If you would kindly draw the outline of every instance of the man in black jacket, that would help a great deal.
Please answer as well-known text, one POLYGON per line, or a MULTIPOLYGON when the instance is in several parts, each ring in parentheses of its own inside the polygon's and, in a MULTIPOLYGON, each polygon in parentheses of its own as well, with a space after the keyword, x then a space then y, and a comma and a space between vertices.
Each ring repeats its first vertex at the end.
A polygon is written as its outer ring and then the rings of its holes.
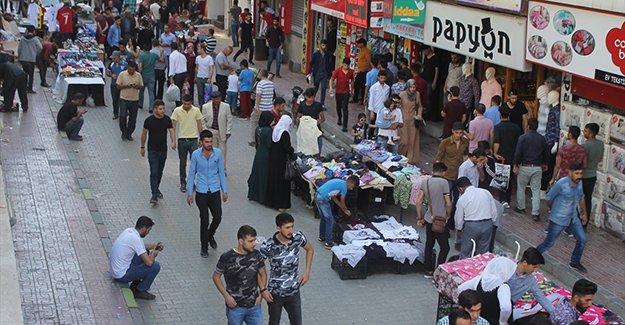
POLYGON ((12 110, 16 111, 19 110, 19 105, 13 105, 13 101, 15 96, 15 92, 17 89, 22 106, 23 112, 27 112, 29 107, 28 105, 27 88, 27 75, 20 67, 13 63, 9 62, 5 62, 0 64, 0 78, 3 82, 2 94, 4 98, 4 105, 0 108, 0 112, 8 112, 12 110))

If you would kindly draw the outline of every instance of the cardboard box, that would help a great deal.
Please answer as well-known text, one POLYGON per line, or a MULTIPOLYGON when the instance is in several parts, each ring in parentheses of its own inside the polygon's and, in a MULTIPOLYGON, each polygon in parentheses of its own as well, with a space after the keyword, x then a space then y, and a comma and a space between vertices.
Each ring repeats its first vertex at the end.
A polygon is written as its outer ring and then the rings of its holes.
POLYGON ((614 114, 611 119, 610 134, 610 140, 614 142, 625 144, 625 116, 614 114))
POLYGON ((560 120, 560 124, 561 130, 566 132, 570 126, 576 126, 583 130, 584 123, 586 118, 586 107, 570 102, 563 102, 561 106, 560 120))
POLYGON ((617 206, 625 207, 625 180, 622 180, 616 177, 614 177, 609 174, 606 178, 606 183, 605 194, 604 196, 605 200, 617 206))
POLYGON ((621 239, 625 239, 625 210, 619 208, 607 202, 602 203, 602 217, 601 215, 602 227, 607 231, 615 235, 621 239))
POLYGON ((615 177, 625 180, 625 148, 615 144, 610 146, 609 152, 609 156, 608 165, 606 171, 609 175, 615 177))
POLYGON ((584 126, 589 123, 594 123, 598 124, 600 128, 597 138, 605 143, 609 143, 609 139, 611 122, 612 116, 614 114, 605 111, 594 108, 588 108, 586 111, 586 118, 584 122, 584 126))

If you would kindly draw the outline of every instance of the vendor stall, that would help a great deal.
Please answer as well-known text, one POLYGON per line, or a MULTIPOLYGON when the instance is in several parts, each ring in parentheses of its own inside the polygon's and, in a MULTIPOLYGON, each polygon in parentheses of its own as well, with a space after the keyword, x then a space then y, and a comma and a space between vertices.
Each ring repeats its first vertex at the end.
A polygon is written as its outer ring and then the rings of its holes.
MULTIPOLYGON (((446 263, 438 266, 434 274, 434 282, 439 294, 437 310, 437 320, 447 315, 455 305, 453 301, 457 301, 458 294, 457 290, 459 285, 475 277, 480 275, 490 261, 497 256, 487 253, 469 258, 446 263)), ((601 306, 594 305, 589 308, 581 315, 580 320, 585 320, 590 324, 621 325, 625 325, 625 320, 601 306)), ((555 305, 565 299, 571 297, 571 292, 558 286, 539 272, 533 274, 536 278, 547 299, 555 305)), ((528 292, 519 300, 513 303, 513 309, 512 316, 514 320, 533 315, 538 313, 544 311, 532 295, 528 292)))

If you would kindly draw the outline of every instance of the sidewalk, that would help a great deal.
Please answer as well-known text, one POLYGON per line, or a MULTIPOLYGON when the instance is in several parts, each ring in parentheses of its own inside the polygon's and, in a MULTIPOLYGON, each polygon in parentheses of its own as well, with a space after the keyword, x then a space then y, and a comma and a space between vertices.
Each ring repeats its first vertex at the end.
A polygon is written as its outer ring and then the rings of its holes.
MULTIPOLYGON (((562 236, 551 250, 546 253, 547 265, 543 266, 547 273, 555 274, 558 282, 570 289, 575 281, 583 277, 595 282, 601 287, 596 296, 596 302, 607 306, 620 315, 625 315, 625 261, 622 257, 625 252, 625 243, 592 225, 588 229, 588 242, 584 252, 583 263, 588 269, 588 273, 583 275, 575 271, 568 266, 570 255, 575 244, 575 239, 562 236)), ((540 222, 533 222, 530 217, 522 215, 511 209, 507 209, 504 221, 504 226, 497 234, 497 242, 511 252, 517 251, 515 241, 519 241, 522 250, 530 246, 537 246, 546 236, 543 231, 548 225, 548 209, 544 201, 541 206, 541 213, 542 217, 540 222)), ((420 167, 429 172, 439 144, 438 136, 442 133, 442 122, 428 122, 426 127, 421 134, 421 160, 420 167)), ((336 124, 337 120, 335 98, 326 94, 326 121, 322 126, 325 137, 340 143, 347 148, 352 142, 352 136, 347 132, 342 132, 341 127, 336 124)), ((273 78, 276 93, 290 103, 292 96, 291 88, 298 85, 304 89, 308 88, 303 74, 289 71, 287 66, 283 65, 281 69, 282 78, 273 78)), ((355 122, 358 113, 365 112, 365 106, 349 103, 349 127, 355 122)), ((266 68, 266 61, 256 61, 256 68, 266 68)), ((414 206, 407 214, 414 214, 414 206)), ((528 205, 530 199, 528 194, 528 205)))

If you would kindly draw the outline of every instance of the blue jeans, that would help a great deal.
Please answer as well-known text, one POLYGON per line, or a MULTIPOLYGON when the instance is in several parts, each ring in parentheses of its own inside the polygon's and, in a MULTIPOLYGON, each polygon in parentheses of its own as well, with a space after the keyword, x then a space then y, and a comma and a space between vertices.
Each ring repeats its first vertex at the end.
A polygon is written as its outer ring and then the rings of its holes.
POLYGON ((260 304, 247 308, 238 306, 233 308, 226 307, 226 314, 228 321, 228 325, 241 325, 245 322, 246 325, 263 325, 263 315, 262 310, 260 304))
POLYGON ((139 92, 139 107, 144 107, 144 95, 146 88, 148 91, 149 104, 148 108, 151 113, 152 113, 155 100, 155 88, 156 82, 155 78, 145 77, 143 79, 144 85, 143 89, 139 92))
POLYGON ((550 221, 548 228, 547 238, 536 248, 542 253, 551 248, 563 230, 567 228, 572 232, 576 240, 576 244, 571 257, 571 263, 576 264, 580 264, 582 255, 587 241, 587 237, 580 220, 578 217, 573 217, 570 226, 562 226, 550 221))
POLYGON ((319 152, 319 155, 321 155, 322 148, 323 144, 323 136, 319 136, 317 139, 319 152))
POLYGON ((70 120, 66 123, 65 127, 65 131, 67 134, 68 138, 75 138, 79 136, 79 133, 83 125, 84 121, 85 120, 81 117, 80 117, 76 120, 70 120))
POLYGON ((152 150, 148 152, 148 160, 150 168, 150 183, 152 197, 160 193, 159 188, 161 181, 165 164, 167 157, 167 150, 162 151, 152 150))
POLYGON ((323 240, 330 245, 333 243, 333 215, 331 205, 331 201, 327 199, 322 198, 320 195, 316 194, 315 201, 320 215, 319 234, 319 238, 323 240))
POLYGON ((239 108, 237 104, 238 97, 238 93, 236 92, 228 91, 227 94, 227 101, 229 105, 232 112, 236 112, 238 116, 239 110, 239 108))
POLYGON ((268 64, 267 71, 270 72, 272 63, 275 58, 277 66, 276 71, 276 75, 280 75, 281 59, 281 50, 278 46, 278 48, 269 48, 268 59, 268 64))
POLYGON ((137 291, 145 291, 149 290, 155 278, 160 271, 160 263, 157 261, 154 262, 152 266, 148 267, 143 261, 140 257, 135 254, 129 268, 124 276, 115 281, 127 283, 134 281, 141 281, 137 287, 137 291))
POLYGON ((233 44, 232 46, 234 47, 238 47, 239 45, 238 31, 240 24, 238 20, 233 20, 230 25, 230 28, 231 36, 233 44))
POLYGON ((325 107, 325 100, 326 92, 328 85, 328 79, 327 75, 322 77, 314 77, 314 84, 315 98, 320 87, 321 89, 320 101, 321 105, 325 107))

